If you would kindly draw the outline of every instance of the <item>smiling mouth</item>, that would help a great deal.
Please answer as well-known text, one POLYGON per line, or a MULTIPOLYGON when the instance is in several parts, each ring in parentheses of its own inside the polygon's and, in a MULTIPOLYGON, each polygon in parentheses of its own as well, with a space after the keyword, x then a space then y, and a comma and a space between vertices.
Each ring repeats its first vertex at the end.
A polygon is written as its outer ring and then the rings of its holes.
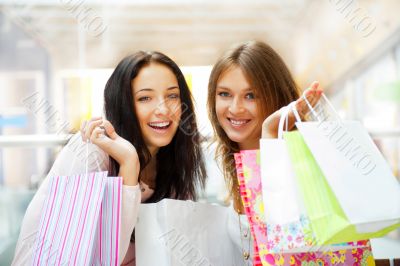
POLYGON ((228 120, 233 127, 241 127, 247 124, 252 120, 250 119, 236 119, 228 118, 228 120))
POLYGON ((148 123, 149 126, 154 129, 158 131, 162 131, 168 129, 172 124, 172 122, 170 121, 166 121, 164 122, 152 122, 148 123))

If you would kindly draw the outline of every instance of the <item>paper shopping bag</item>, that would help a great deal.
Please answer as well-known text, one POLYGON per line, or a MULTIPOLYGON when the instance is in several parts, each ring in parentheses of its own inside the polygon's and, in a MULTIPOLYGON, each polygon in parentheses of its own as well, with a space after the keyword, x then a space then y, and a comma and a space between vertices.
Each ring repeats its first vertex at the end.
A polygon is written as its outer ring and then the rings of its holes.
MULTIPOLYGON (((342 211, 341 215, 337 215, 337 219, 341 219, 342 228, 336 227, 336 230, 343 230, 344 222, 354 226, 346 232, 346 239, 357 239, 367 237, 379 237, 400 226, 400 184, 395 178, 388 165, 363 126, 357 121, 342 121, 334 108, 323 93, 318 105, 314 107, 303 97, 310 110, 314 121, 308 122, 303 122, 294 105, 290 106, 297 120, 296 125, 307 147, 301 144, 302 140, 295 138, 297 141, 292 141, 292 148, 298 147, 299 152, 309 150, 315 162, 308 160, 308 166, 314 163, 318 166, 342 211)), ((339 213, 339 208, 335 208, 336 212, 339 213)), ((294 159, 302 159, 298 157, 294 159)))
POLYGON ((242 253, 234 245, 230 237, 227 226, 227 221, 230 209, 225 207, 208 204, 168 199, 165 199, 157 203, 143 204, 140 205, 138 220, 135 230, 136 265, 150 265, 165 266, 188 265, 199 265, 203 266, 213 265, 228 266, 243 265, 242 253))
POLYGON ((302 198, 300 196, 299 190, 286 143, 286 141, 283 137, 285 123, 287 119, 291 106, 284 108, 278 126, 278 138, 274 139, 260 139, 260 157, 262 188, 265 216, 265 221, 267 225, 267 240, 269 244, 268 249, 272 253, 297 252, 319 250, 321 247, 317 245, 315 240, 302 198))
MULTIPOLYGON (((284 138, 286 139, 291 157, 296 173, 299 182, 299 186, 306 206, 308 216, 311 222, 312 229, 319 246, 320 245, 365 239, 382 236, 398 227, 397 223, 376 231, 366 232, 360 232, 354 223, 350 221, 339 201, 333 189, 325 178, 325 176, 305 142, 300 132, 295 131, 285 133, 284 138)), ((363 188, 363 183, 356 185, 355 183, 348 192, 352 195, 352 192, 363 188)), ((365 195, 363 199, 366 203, 370 201, 370 197, 365 195)), ((342 166, 337 165, 337 170, 342 166)), ((355 192, 353 195, 356 196, 359 194, 355 192)))
POLYGON ((110 265, 119 266, 119 249, 120 251, 119 243, 120 239, 122 192, 122 177, 107 177, 106 179, 103 199, 101 205, 97 227, 95 242, 95 249, 93 259, 93 265, 110 265))
POLYGON ((118 177, 107 177, 107 172, 99 172, 81 175, 50 177, 50 184, 45 206, 43 208, 33 255, 33 265, 91 265, 100 261, 108 265, 119 265, 118 256, 118 251, 121 197, 121 191, 122 179, 118 177))
POLYGON ((242 151, 234 156, 235 157, 239 180, 243 178, 243 190, 241 185, 242 197, 252 230, 258 250, 262 265, 371 265, 375 265, 371 250, 370 241, 359 241, 345 244, 348 246, 341 246, 345 249, 340 249, 340 246, 330 247, 323 247, 321 251, 293 253, 270 253, 265 247, 274 247, 275 243, 279 242, 281 237, 286 237, 291 234, 277 224, 273 228, 281 235, 272 241, 268 241, 268 235, 269 231, 265 229, 269 226, 264 224, 264 206, 262 201, 261 178, 260 167, 259 163, 260 151, 256 150, 242 151))
POLYGON ((336 196, 339 203, 350 222, 356 226, 358 232, 374 232, 400 222, 400 186, 383 157, 360 122, 354 121, 327 121, 325 122, 300 122, 296 124, 304 140, 322 171, 326 179, 336 196))
POLYGON ((262 189, 265 215, 265 222, 267 223, 268 239, 271 244, 268 248, 273 253, 310 251, 315 247, 314 251, 318 249, 304 205, 302 198, 300 196, 294 170, 291 163, 285 139, 260 139, 262 189))
POLYGON ((262 243, 267 243, 265 234, 266 228, 263 218, 256 214, 255 209, 262 209, 263 214, 263 209, 262 198, 260 198, 261 194, 257 193, 257 189, 261 184, 259 179, 253 177, 257 177, 257 173, 252 174, 252 170, 258 171, 259 169, 256 164, 258 163, 256 158, 258 154, 253 151, 242 151, 239 153, 235 153, 234 155, 240 195, 243 203, 245 213, 249 220, 251 234, 254 242, 253 247, 253 265, 266 265, 266 258, 264 258, 268 253, 266 245, 262 243), (251 182, 255 182, 254 186, 250 186, 246 184, 251 182), (252 159, 248 160, 245 159, 252 156, 252 159), (245 163, 247 167, 243 167, 245 163), (244 172, 244 171, 246 171, 246 178, 244 172), (248 157, 244 155, 249 155, 248 157))

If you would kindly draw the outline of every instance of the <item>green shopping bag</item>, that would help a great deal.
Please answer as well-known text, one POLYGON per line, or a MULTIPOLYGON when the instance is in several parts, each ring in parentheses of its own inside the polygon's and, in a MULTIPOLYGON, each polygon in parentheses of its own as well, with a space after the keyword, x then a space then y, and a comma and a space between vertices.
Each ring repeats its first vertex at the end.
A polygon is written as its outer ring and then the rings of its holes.
POLYGON ((317 240, 317 245, 333 244, 367 239, 372 238, 381 237, 400 226, 400 224, 396 224, 378 231, 370 233, 361 233, 357 232, 356 227, 350 223, 325 178, 321 170, 308 147, 304 141, 300 132, 296 131, 285 132, 283 136, 286 141, 289 153, 297 179, 301 195, 303 198, 307 214, 311 222, 311 226, 317 240))

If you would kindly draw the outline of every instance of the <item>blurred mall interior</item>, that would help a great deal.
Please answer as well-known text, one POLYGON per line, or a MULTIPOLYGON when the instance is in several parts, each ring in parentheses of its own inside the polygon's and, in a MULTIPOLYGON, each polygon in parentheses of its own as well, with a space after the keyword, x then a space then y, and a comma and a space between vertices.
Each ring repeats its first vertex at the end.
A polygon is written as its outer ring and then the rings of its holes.
MULTIPOLYGON (((65 134, 76 133, 82 120, 102 114, 104 85, 116 65, 124 56, 139 50, 158 50, 172 57, 182 68, 195 99, 199 126, 202 134, 210 140, 212 133, 205 107, 210 69, 221 53, 236 43, 248 40, 263 40, 278 51, 288 65, 300 87, 304 89, 314 80, 318 80, 343 119, 359 120, 366 127, 391 167, 395 176, 400 179, 400 2, 396 0, 373 1, 369 0, 249 0, 245 1, 231 0, 112 0, 0 0, 0 265, 9 265, 25 210, 33 195, 50 168, 58 152, 66 142, 65 134), (34 107, 31 101, 34 97, 37 101, 34 107)), ((381 258, 400 257, 400 230, 373 242, 374 255, 381 258)), ((220 202, 225 197, 224 181, 217 167, 209 164, 210 179, 203 197, 203 201, 220 202)), ((213 161, 212 151, 208 152, 207 159, 213 161)))

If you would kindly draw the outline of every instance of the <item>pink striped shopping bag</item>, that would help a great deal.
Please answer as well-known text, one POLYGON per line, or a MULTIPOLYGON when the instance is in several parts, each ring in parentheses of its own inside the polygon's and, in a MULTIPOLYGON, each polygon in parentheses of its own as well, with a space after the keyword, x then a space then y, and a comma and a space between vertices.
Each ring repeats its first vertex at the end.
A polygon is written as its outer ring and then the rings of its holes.
POLYGON ((118 257, 119 249, 120 220, 122 187, 122 177, 107 177, 107 172, 96 172, 82 175, 52 177, 50 181, 49 192, 42 210, 42 215, 35 244, 35 248, 32 261, 32 265, 119 265, 118 257))

